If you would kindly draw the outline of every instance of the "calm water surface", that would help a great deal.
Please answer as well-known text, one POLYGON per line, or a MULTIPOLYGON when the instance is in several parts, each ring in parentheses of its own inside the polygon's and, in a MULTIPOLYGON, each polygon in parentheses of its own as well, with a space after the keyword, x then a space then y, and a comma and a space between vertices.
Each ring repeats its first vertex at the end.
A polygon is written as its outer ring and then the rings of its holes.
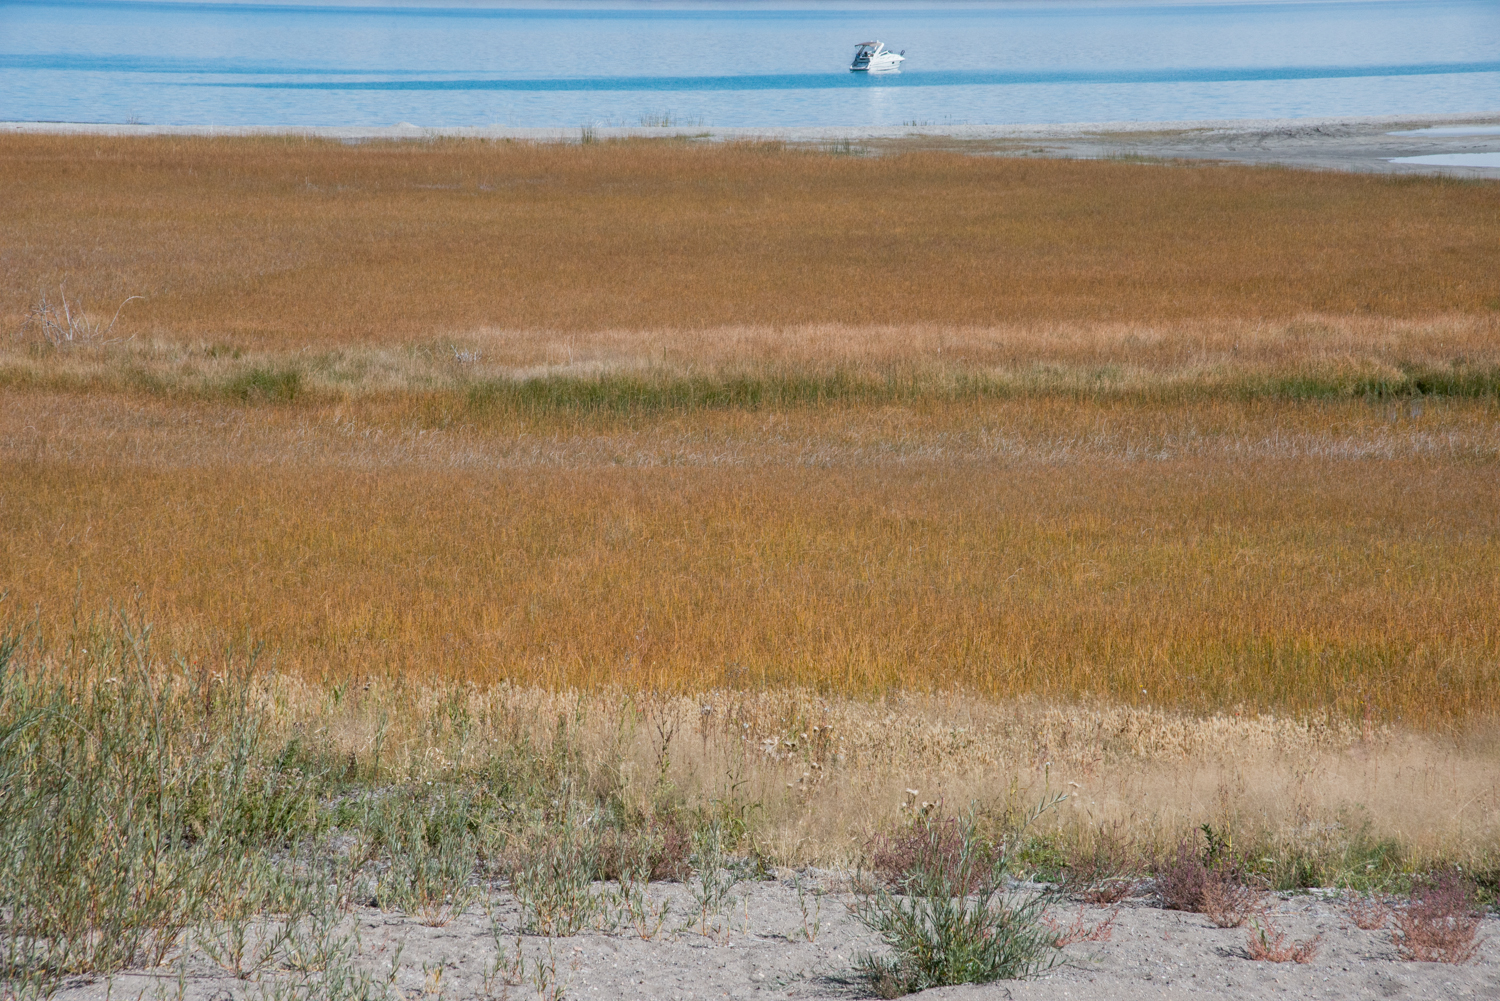
POLYGON ((0 2, 0 119, 178 124, 419 125, 634 125, 655 119, 723 126, 958 124, 1446 113, 1500 111, 1500 0, 1360 0, 1128 4, 1063 0, 974 4, 716 2, 555 2, 523 8, 454 2, 384 4, 157 2, 150 0, 0 2), (903 73, 871 77, 846 72, 854 43, 874 37, 908 55, 903 73))

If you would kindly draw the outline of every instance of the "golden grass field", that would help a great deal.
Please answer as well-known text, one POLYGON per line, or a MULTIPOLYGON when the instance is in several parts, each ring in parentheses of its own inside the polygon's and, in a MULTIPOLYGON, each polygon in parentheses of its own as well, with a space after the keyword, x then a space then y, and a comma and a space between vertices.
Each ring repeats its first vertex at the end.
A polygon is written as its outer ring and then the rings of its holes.
POLYGON ((16 325, 40 293, 63 282, 101 307, 133 294, 147 297, 129 309, 130 332, 178 341, 300 351, 311 345, 405 344, 459 337, 484 329, 583 333, 816 324, 989 326, 1023 324, 1291 319, 1314 314, 1415 318, 1500 309, 1500 206, 1490 183, 1209 166, 1175 167, 1108 162, 1037 161, 937 153, 852 158, 772 144, 710 145, 654 141, 569 146, 455 141, 345 145, 300 138, 212 139, 7 136, 0 152, 0 188, 6 207, 0 322, 16 325))
POLYGON ((279 667, 314 679, 373 676, 661 689, 810 687, 844 694, 951 690, 1186 709, 1368 716, 1441 731, 1500 709, 1500 465, 1500 191, 1494 184, 1227 167, 1021 161, 934 153, 851 158, 778 145, 429 143, 344 145, 281 139, 6 137, 0 151, 10 222, 0 236, 0 316, 10 333, 0 356, 0 584, 11 612, 56 625, 111 604, 135 607, 186 648, 263 642, 279 667), (132 294, 110 336, 54 347, 38 334, 37 303, 69 297, 99 326, 132 294))
POLYGON ((1364 405, 1195 404, 1144 412, 1130 404, 1079 406, 1063 399, 675 417, 566 431, 505 426, 438 431, 353 407, 244 407, 12 391, 4 393, 6 493, 1 555, 11 607, 60 624, 112 600, 136 608, 188 647, 249 638, 268 643, 278 665, 315 678, 377 675, 658 688, 813 686, 849 693, 964 687, 992 696, 1103 697, 1129 704, 1363 715, 1441 729, 1494 710, 1497 691, 1496 415, 1490 404, 1364 405))
POLYGON ((451 142, 347 145, 291 139, 8 137, 1 143, 0 322, 0 581, 10 611, 55 627, 111 603, 137 608, 186 649, 263 641, 278 667, 312 679, 376 676, 678 691, 795 686, 851 695, 951 690, 1180 709, 1369 717, 1437 731, 1488 718, 1500 707, 1500 408, 1500 187, 1487 183, 1231 167, 1016 160, 932 152, 856 158, 774 144, 708 146, 662 140, 577 146, 451 142), (37 303, 67 298, 100 327, 131 294, 108 338, 53 347, 38 334, 37 303))

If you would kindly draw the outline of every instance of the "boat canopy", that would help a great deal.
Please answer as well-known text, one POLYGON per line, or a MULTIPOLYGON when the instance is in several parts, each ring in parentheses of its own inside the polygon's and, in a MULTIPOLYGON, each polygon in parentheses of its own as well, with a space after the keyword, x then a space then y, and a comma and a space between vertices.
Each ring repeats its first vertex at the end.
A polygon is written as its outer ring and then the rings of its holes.
POLYGON ((889 51, 880 40, 857 42, 853 60, 850 67, 850 71, 868 71, 877 72, 896 71, 903 60, 903 55, 889 51))

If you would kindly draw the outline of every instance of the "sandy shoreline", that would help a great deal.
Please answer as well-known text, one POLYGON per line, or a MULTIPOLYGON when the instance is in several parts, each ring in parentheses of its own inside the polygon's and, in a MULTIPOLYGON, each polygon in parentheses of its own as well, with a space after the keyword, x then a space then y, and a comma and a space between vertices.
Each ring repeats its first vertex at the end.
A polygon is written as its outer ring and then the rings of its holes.
MULTIPOLYGON (((1109 122, 1020 125, 921 125, 890 127, 601 127, 590 129, 594 139, 679 136, 720 141, 767 139, 809 143, 857 142, 879 148, 888 146, 951 148, 984 154, 1084 158, 1128 156, 1168 159, 1199 159, 1351 171, 1500 178, 1500 166, 1453 166, 1391 161, 1432 155, 1500 154, 1500 134, 1393 135, 1427 128, 1500 125, 1499 111, 1486 114, 1154 122, 1109 122)), ((3 122, 0 134, 151 135, 216 136, 295 135, 347 141, 452 137, 538 141, 577 141, 581 128, 427 127, 402 122, 391 126, 183 126, 32 122, 3 122)))
MULTIPOLYGON (((818 898, 807 892, 800 903, 790 872, 773 881, 740 883, 731 906, 704 929, 685 885, 655 884, 651 899, 673 905, 663 929, 647 941, 630 928, 551 939, 525 935, 519 944, 527 958, 518 984, 486 983, 485 972, 494 969, 497 943, 515 955, 518 912, 509 893, 499 894, 492 912, 506 931, 497 940, 489 917, 476 907, 437 928, 410 916, 360 906, 345 921, 358 935, 360 957, 354 963, 384 980, 394 959, 399 968, 391 985, 400 997, 537 998, 535 971, 544 967, 570 999, 851 999, 873 996, 852 968, 856 955, 882 947, 845 907, 853 898, 825 873, 818 898)), ((1203 915, 1161 909, 1145 897, 1119 907, 1106 940, 1069 945, 1061 965, 1039 979, 934 989, 917 995, 923 998, 1112 1001, 1198 996, 1241 999, 1282 997, 1443 999, 1500 997, 1495 918, 1483 921, 1487 942, 1476 961, 1459 966, 1401 961, 1386 929, 1362 930, 1351 921, 1339 894, 1325 891, 1299 895, 1269 894, 1265 903, 1265 916, 1296 941, 1322 935, 1317 956, 1307 964, 1254 961, 1247 956, 1245 928, 1217 928, 1203 915)), ((263 983, 236 979, 196 949, 186 965, 120 974, 112 987, 113 997, 157 996, 168 985, 172 996, 205 1001, 253 997, 274 983, 290 986, 290 972, 265 970, 263 983)), ((1086 927, 1110 920, 1110 909, 1064 904, 1054 912, 1063 927, 1081 916, 1086 927)), ((110 985, 77 983, 57 995, 65 1001, 103 999, 110 985)))

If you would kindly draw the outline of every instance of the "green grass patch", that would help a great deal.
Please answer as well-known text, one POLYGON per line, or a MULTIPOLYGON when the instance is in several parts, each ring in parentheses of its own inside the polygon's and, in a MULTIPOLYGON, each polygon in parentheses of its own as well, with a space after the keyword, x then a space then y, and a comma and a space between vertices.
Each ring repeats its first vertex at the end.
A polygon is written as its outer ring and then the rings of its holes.
POLYGON ((287 403, 295 401, 302 393, 304 380, 301 372, 294 368, 286 367, 277 369, 258 367, 229 379, 223 386, 223 391, 231 397, 248 402, 268 402, 287 403))
POLYGON ((789 408, 835 403, 912 401, 926 395, 938 395, 942 390, 908 378, 862 379, 841 372, 826 375, 806 374, 664 377, 657 378, 618 374, 596 378, 558 376, 521 380, 488 380, 470 387, 466 399, 471 412, 501 411, 535 415, 560 413, 621 415, 741 409, 750 410, 789 408))

